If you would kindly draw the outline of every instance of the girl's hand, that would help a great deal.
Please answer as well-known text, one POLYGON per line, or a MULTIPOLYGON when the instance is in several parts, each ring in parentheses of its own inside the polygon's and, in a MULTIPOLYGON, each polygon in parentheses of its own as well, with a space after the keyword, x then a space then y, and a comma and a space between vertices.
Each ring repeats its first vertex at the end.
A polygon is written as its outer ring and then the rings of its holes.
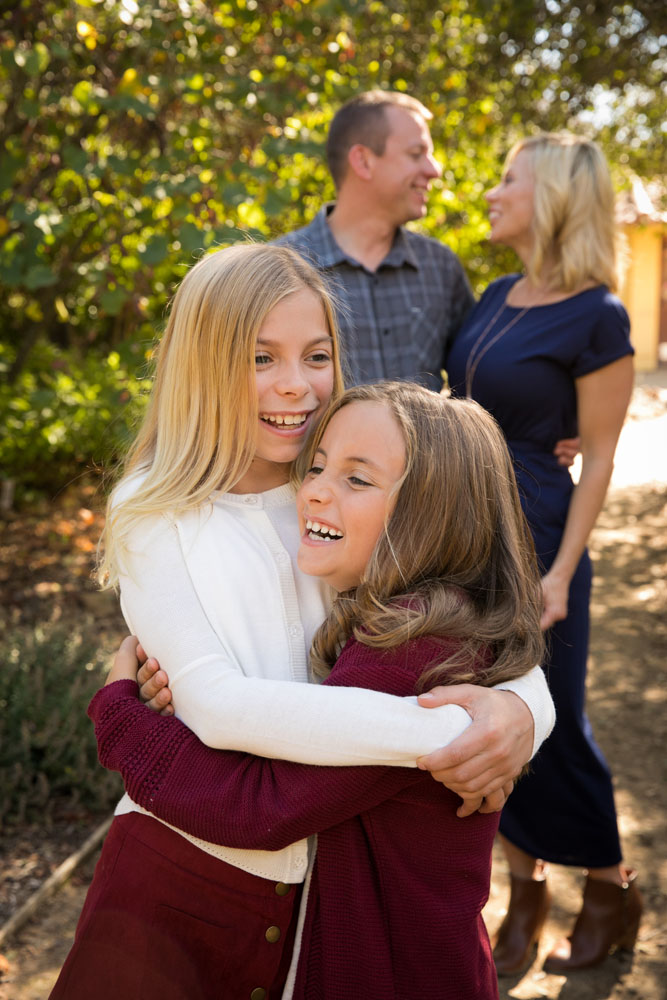
POLYGON ((519 774, 532 753, 534 729, 533 717, 526 703, 513 692, 480 687, 476 685, 441 686, 419 696, 419 703, 424 707, 455 703, 466 709, 474 722, 464 733, 448 746, 418 759, 418 766, 431 772, 432 777, 452 790, 464 800, 457 812, 458 817, 465 817, 476 811, 491 812, 501 810, 513 787, 513 781, 519 774))
POLYGON ((567 618, 568 604, 569 582, 549 572, 542 578, 543 608, 540 625, 543 630, 547 630, 556 622, 567 618))
POLYGON ((139 644, 136 636, 129 636, 124 638, 115 656, 113 664, 106 681, 107 685, 114 683, 115 681, 128 679, 136 682, 137 678, 137 672, 139 668, 138 650, 139 644))
POLYGON ((164 716, 174 715, 171 692, 168 686, 169 681, 166 672, 161 669, 158 662, 155 658, 148 658, 140 645, 138 648, 139 654, 143 654, 143 662, 136 678, 140 686, 140 697, 151 709, 164 716))

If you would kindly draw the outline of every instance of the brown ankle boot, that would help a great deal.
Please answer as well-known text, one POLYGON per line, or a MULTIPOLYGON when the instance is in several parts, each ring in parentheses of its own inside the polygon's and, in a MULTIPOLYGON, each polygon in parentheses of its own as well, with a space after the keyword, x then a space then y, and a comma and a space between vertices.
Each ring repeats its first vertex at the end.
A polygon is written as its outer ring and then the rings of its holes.
POLYGON ((641 896, 636 885, 637 871, 627 868, 623 870, 625 881, 622 887, 617 884, 588 877, 584 891, 583 904, 571 936, 559 942, 544 962, 544 970, 549 973, 562 974, 572 970, 595 966, 603 961, 612 950, 633 950, 637 936, 643 906, 641 896))
POLYGON ((530 963, 547 915, 550 903, 550 896, 545 878, 541 880, 525 879, 511 875, 511 892, 508 910, 497 934, 493 954, 498 976, 517 974, 523 971, 530 963))

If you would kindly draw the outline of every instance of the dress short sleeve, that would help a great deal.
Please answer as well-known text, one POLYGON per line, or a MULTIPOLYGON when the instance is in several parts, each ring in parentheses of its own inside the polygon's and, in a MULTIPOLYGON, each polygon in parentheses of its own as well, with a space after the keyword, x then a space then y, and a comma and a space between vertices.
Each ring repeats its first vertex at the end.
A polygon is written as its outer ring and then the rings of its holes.
POLYGON ((589 374, 625 356, 634 354, 634 350, 630 342, 630 323, 628 315, 621 301, 614 295, 607 291, 600 305, 597 318, 591 327, 589 336, 574 360, 572 375, 576 378, 589 374))

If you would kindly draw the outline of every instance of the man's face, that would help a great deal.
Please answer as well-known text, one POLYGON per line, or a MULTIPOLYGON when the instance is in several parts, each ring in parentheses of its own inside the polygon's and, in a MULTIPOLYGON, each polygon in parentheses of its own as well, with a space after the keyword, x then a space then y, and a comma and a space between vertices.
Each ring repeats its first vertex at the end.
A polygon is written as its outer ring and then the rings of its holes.
POLYGON ((372 187, 377 202, 390 216, 396 225, 422 217, 426 211, 428 193, 432 180, 440 177, 442 171, 433 154, 433 144, 427 124, 423 118, 416 113, 397 106, 388 106, 384 111, 390 127, 383 155, 371 154, 370 162, 372 167, 372 187))

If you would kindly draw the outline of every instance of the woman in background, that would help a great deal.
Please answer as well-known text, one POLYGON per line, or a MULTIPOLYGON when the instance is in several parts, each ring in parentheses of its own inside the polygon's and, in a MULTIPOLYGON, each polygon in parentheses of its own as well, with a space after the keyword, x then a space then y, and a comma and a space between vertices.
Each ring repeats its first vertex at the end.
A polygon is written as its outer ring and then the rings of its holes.
POLYGON ((599 963, 613 947, 633 948, 642 909, 633 871, 622 864, 611 776, 584 712, 591 570, 586 543, 604 501, 613 466, 614 453, 631 394, 633 374, 628 316, 614 292, 617 286, 617 242, 614 227, 614 198, 610 175, 602 153, 593 142, 569 134, 543 134, 520 142, 509 154, 500 184, 487 194, 492 241, 512 247, 524 265, 524 274, 511 274, 490 284, 454 342, 447 365, 452 391, 476 399, 497 418, 511 448, 524 509, 541 563, 544 607, 542 619, 552 654, 544 665, 558 714, 555 729, 527 776, 520 781, 502 813, 499 833, 511 872, 511 899, 493 954, 499 974, 518 973, 528 964, 549 909, 545 861, 588 869, 582 908, 570 938, 559 943, 546 960, 545 970, 558 973, 599 963), (580 434, 583 466, 577 487, 552 454, 555 440, 580 434))

